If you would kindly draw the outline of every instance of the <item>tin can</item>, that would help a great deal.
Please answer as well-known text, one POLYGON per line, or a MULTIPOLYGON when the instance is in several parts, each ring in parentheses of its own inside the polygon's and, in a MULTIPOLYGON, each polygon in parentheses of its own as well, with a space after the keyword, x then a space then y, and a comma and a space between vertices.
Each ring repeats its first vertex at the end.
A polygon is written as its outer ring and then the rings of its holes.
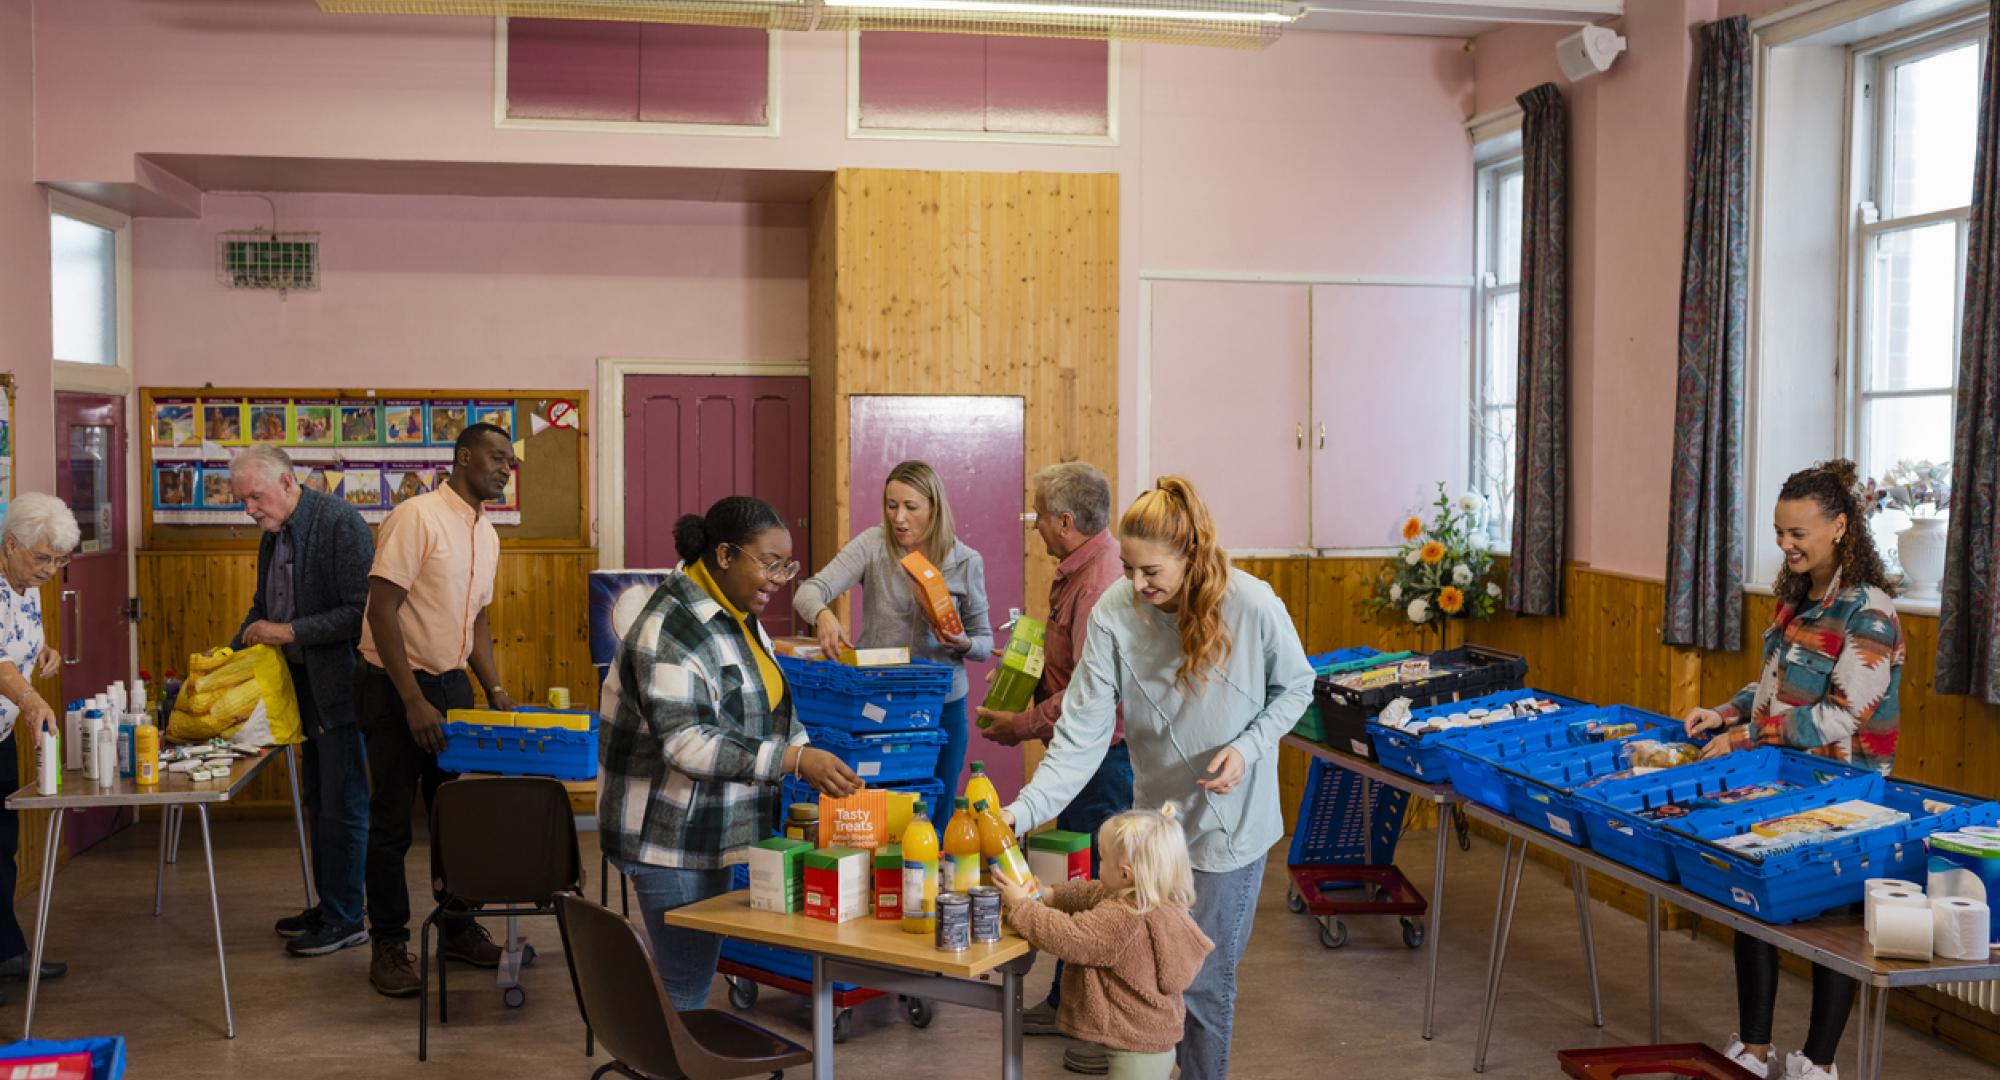
POLYGON ((969 897, 963 893, 941 893, 937 898, 937 917, 935 933, 936 948, 940 951, 958 952, 968 949, 971 943, 971 905, 969 897))
POLYGON ((550 707, 559 710, 566 710, 570 708, 571 702, 569 688, 561 686, 549 687, 548 698, 550 707))
POLYGON ((997 943, 1001 938, 1002 917, 1001 894, 999 889, 989 886, 981 886, 970 889, 967 894, 970 901, 970 936, 973 943, 997 943))

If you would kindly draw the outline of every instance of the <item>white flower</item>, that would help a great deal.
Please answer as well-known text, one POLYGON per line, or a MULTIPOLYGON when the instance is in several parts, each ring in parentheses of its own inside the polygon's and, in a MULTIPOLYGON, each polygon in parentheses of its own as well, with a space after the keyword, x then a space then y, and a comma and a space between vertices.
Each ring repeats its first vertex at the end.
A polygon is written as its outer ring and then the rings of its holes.
POLYGON ((1420 624, 1426 622, 1429 617, 1429 606, 1427 600, 1420 598, 1411 600, 1406 610, 1409 621, 1420 624))
POLYGON ((1476 513, 1483 509, 1484 503, 1482 498, 1477 492, 1469 491, 1459 498, 1458 503, 1462 510, 1469 513, 1476 513))
POLYGON ((1469 566, 1462 563, 1454 567, 1453 576, 1454 583, 1462 587, 1472 583, 1474 575, 1469 566))
POLYGON ((1494 599, 1499 599, 1502 595, 1502 590, 1497 582, 1488 582, 1486 588, 1487 594, 1494 599))
POLYGON ((1389 597, 1391 602, 1400 603, 1402 600, 1402 587, 1400 583, 1392 583, 1389 592, 1389 597))
POLYGON ((1405 559, 1406 565, 1415 566, 1420 562, 1420 549, 1413 549, 1406 554, 1405 559))

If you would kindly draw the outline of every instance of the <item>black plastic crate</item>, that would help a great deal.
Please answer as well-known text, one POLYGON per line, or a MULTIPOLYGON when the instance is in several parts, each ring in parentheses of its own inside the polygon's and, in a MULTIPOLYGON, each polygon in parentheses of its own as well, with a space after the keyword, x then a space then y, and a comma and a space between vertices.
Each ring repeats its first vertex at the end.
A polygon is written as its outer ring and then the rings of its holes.
POLYGON ((1428 654, 1432 667, 1450 669, 1419 680, 1359 691, 1337 685, 1328 676, 1315 679, 1314 697, 1323 728, 1322 742, 1333 748, 1367 760, 1377 760, 1367 723, 1398 697, 1409 698, 1412 708, 1421 708, 1466 698, 1524 687, 1529 665, 1522 656, 1476 644, 1428 654))

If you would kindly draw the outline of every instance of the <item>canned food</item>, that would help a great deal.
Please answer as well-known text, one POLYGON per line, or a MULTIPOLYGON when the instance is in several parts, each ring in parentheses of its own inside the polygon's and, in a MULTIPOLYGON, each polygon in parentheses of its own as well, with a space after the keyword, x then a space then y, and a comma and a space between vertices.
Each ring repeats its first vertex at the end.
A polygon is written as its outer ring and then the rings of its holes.
POLYGON ((983 886, 970 889, 967 894, 970 901, 970 936, 973 943, 997 943, 1001 938, 1002 916, 1001 891, 995 887, 983 886))
POLYGON ((944 893, 937 896, 937 915, 935 938, 937 950, 955 952, 969 949, 971 942, 971 905, 969 897, 962 893, 944 893))

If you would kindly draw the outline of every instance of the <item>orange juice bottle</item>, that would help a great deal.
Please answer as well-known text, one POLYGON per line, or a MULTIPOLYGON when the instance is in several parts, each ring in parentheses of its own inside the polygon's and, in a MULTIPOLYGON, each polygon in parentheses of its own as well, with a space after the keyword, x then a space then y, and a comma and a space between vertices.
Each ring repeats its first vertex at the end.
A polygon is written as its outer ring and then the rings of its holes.
POLYGON ((935 928, 939 879, 939 844, 937 834, 927 815, 927 805, 920 800, 913 807, 913 817, 902 835, 901 842, 903 858, 902 927, 905 932, 916 934, 932 934, 935 928))
POLYGON ((969 766, 970 775, 967 781, 964 794, 970 805, 977 807, 982 799, 990 806, 997 808, 1002 805, 996 789, 989 778, 985 775, 983 761, 972 761, 969 766))
POLYGON ((947 891, 964 892, 981 885, 983 855, 980 835, 974 814, 969 807, 967 797, 958 797, 943 839, 943 854, 940 865, 940 887, 947 891))
POLYGON ((1012 831, 1004 822, 992 803, 981 800, 974 804, 977 815, 978 827, 989 877, 996 885, 1001 877, 1024 883, 1032 896, 1039 898, 1041 889, 1012 831))

